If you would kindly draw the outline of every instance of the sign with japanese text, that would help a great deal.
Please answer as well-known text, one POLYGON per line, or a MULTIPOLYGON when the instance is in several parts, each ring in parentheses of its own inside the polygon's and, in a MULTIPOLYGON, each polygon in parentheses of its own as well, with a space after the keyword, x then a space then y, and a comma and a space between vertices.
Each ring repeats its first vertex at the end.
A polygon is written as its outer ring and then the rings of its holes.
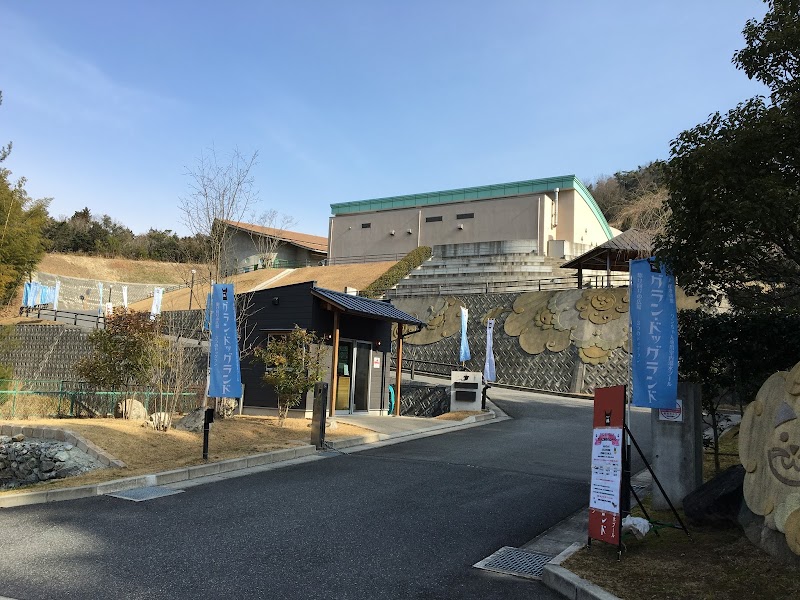
POLYGON ((678 341, 674 277, 662 270, 654 269, 652 259, 631 260, 630 275, 630 317, 631 321, 633 405, 652 408, 675 408, 677 395, 678 341))
POLYGON ((684 421, 683 416, 683 401, 680 399, 676 399, 677 407, 670 409, 659 409, 658 421, 666 421, 682 423, 684 421))
POLYGON ((230 284, 214 284, 211 295, 210 326, 211 336, 209 366, 209 383, 208 396, 220 398, 241 398, 242 394, 234 293, 234 286, 230 284))
POLYGON ((607 388, 595 388, 593 420, 593 437, 591 463, 590 501, 589 524, 589 537, 619 546, 620 540, 622 479, 624 450, 625 403, 626 389, 624 385, 607 388))

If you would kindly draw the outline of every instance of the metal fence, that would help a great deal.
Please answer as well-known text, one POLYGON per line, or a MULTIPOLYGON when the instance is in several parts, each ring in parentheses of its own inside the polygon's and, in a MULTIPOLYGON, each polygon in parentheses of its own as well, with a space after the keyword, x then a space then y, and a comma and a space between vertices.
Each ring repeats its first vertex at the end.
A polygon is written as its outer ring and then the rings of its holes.
POLYGON ((199 387, 189 388, 179 392, 164 392, 141 386, 129 386, 123 389, 103 390, 92 387, 87 382, 60 380, 38 380, 0 379, 0 418, 10 419, 82 417, 104 417, 113 416, 118 403, 130 399, 140 401, 149 413, 155 412, 168 405, 176 412, 183 413, 189 412, 202 404, 204 389, 199 387))
MULTIPOLYGON (((546 291, 574 289, 578 289, 578 276, 565 276, 545 279, 520 280, 477 283, 468 279, 441 284, 426 284, 404 281, 398 288, 387 291, 386 296, 390 298, 398 298, 418 296, 425 296, 471 294, 518 293, 536 291, 546 291)), ((624 287, 629 285, 629 274, 620 274, 583 276, 582 283, 582 288, 586 289, 591 288, 624 287)))

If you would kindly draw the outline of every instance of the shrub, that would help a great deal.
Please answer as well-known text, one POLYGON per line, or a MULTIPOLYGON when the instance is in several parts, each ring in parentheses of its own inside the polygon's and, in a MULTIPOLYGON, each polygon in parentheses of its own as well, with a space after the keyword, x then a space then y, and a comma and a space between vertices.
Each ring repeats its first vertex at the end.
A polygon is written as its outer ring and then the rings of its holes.
POLYGON ((431 257, 432 253, 432 249, 427 246, 421 246, 413 250, 360 292, 361 296, 369 298, 378 298, 384 295, 386 291, 393 287, 413 270, 431 257))

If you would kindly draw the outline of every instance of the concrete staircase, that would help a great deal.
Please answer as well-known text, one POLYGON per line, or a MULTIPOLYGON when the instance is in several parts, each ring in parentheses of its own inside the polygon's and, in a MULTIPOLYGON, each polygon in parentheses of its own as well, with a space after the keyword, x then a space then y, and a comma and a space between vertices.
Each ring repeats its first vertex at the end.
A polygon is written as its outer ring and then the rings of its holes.
POLYGON ((544 257, 528 252, 482 255, 484 254, 451 256, 445 247, 436 246, 432 258, 412 272, 389 293, 389 297, 400 297, 449 294, 484 293, 508 293, 549 289, 577 288, 577 271, 573 269, 561 269, 560 265, 566 261, 562 258, 544 257))

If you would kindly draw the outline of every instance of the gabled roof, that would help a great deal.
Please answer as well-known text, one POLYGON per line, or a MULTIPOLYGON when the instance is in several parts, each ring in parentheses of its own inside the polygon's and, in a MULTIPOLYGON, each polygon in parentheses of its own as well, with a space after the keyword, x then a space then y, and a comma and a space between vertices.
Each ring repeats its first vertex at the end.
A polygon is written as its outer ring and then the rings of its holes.
POLYGON ((319 253, 327 255, 328 243, 328 239, 324 237, 301 233, 283 230, 246 223, 219 219, 219 221, 223 222, 230 226, 249 233, 275 238, 290 244, 319 253))
POLYGON ((652 246, 653 240, 650 234, 634 229, 629 229, 604 243, 562 265, 561 268, 577 268, 595 270, 606 270, 609 266, 612 271, 629 271, 628 261, 643 258, 649 258, 652 254, 652 246))
POLYGON ((313 287, 311 291, 312 295, 328 302, 345 313, 368 317, 379 320, 419 326, 425 326, 424 322, 400 310, 387 302, 351 295, 322 288, 313 287))

